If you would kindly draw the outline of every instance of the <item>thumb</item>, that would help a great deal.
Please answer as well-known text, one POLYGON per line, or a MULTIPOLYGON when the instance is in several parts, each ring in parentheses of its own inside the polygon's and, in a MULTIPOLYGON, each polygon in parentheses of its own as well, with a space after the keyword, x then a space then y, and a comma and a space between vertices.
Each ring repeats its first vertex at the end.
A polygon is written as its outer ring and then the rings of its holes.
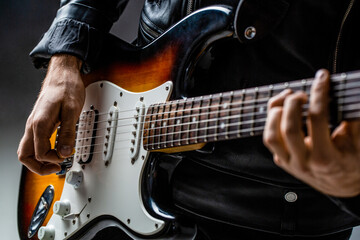
POLYGON ((58 136, 57 151, 60 157, 62 158, 66 158, 71 156, 74 152, 75 141, 76 129, 76 125, 78 118, 78 112, 80 112, 80 110, 78 110, 73 107, 65 107, 62 109, 61 116, 61 123, 59 132, 58 136))

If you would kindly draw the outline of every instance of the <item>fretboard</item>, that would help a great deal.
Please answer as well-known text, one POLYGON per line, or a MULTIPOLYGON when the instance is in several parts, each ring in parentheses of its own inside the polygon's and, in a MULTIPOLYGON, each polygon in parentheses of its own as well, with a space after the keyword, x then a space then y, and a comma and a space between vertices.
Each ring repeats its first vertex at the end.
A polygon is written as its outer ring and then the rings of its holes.
MULTIPOLYGON (((154 150, 178 147, 188 145, 261 135, 264 129, 267 112, 267 104, 269 99, 273 96, 288 88, 294 91, 303 91, 309 95, 311 86, 313 80, 312 78, 271 85, 203 96, 172 101, 151 105, 148 109, 145 119, 143 140, 145 150, 154 150)), ((347 73, 337 74, 331 76, 331 117, 337 119, 334 121, 360 119, 360 71, 347 73)), ((304 123, 307 116, 308 104, 303 105, 303 113, 304 123)))

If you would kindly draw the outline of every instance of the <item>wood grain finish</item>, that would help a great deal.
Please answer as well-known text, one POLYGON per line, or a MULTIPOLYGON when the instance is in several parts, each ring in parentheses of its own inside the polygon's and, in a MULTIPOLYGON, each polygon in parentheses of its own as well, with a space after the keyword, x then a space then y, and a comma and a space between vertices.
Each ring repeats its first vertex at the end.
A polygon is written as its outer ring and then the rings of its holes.
MULTIPOLYGON (((55 191, 54 199, 48 214, 45 220, 43 225, 46 225, 50 218, 53 213, 53 204, 60 199, 64 184, 65 178, 64 176, 57 176, 56 174, 52 174, 47 176, 41 176, 34 173, 30 171, 25 167, 23 167, 21 179, 21 183, 19 195, 18 210, 18 223, 20 239, 28 239, 27 236, 28 229, 31 219, 34 210, 40 197, 43 193, 47 186, 51 185, 54 187, 55 191)), ((32 239, 38 239, 36 234, 32 239)))
POLYGON ((128 61, 130 62, 120 61, 116 62, 108 66, 95 71, 91 74, 83 76, 83 80, 86 86, 94 82, 101 80, 107 80, 129 91, 136 92, 142 92, 150 90, 170 80, 174 65, 175 57, 177 50, 176 45, 170 45, 156 53, 153 57, 141 60, 142 56, 136 56, 137 61, 128 61))

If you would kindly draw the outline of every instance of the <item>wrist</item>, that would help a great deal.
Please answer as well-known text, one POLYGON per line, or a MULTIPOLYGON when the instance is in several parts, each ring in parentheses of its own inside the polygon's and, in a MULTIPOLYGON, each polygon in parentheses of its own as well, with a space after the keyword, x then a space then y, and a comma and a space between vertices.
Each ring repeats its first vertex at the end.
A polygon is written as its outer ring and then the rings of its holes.
POLYGON ((52 56, 50 61, 48 71, 53 70, 53 68, 60 68, 63 70, 67 70, 76 72, 80 72, 82 65, 82 60, 75 56, 67 54, 56 54, 52 56))

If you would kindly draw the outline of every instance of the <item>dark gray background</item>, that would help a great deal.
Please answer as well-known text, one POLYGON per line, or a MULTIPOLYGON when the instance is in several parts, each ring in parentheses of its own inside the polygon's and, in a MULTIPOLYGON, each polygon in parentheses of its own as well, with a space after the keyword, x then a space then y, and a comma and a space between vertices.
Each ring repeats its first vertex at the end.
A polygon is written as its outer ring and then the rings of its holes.
MULTIPOLYGON (((1 43, 0 52, 0 151, 0 187, 1 191, 0 200, 0 238, 9 240, 18 239, 17 222, 17 206, 21 164, 18 162, 16 152, 18 143, 23 133, 25 123, 35 101, 45 74, 45 70, 37 70, 33 68, 31 61, 28 55, 31 50, 39 40, 43 33, 47 30, 56 14, 60 0, 15 0, 13 1, 0 1, 0 39, 1 43)), ((136 38, 139 14, 144 0, 131 0, 124 13, 111 31, 123 39, 130 42, 136 38)))
MULTIPOLYGON (((38 41, 43 33, 46 31, 55 15, 59 5, 59 0, 16 0, 12 1, 0 1, 0 39, 1 43, 0 54, 0 151, 0 187, 1 191, 0 204, 0 227, 1 239, 18 239, 17 224, 17 203, 21 165, 17 159, 16 152, 18 143, 22 135, 26 119, 30 112, 39 90, 43 79, 45 75, 45 71, 41 70, 34 70, 28 54, 38 41)), ((113 26, 112 33, 130 42, 135 38, 137 32, 138 18, 143 0, 130 0, 130 3, 118 22, 113 26)), ((354 234, 352 239, 360 239, 360 234, 354 234)))

